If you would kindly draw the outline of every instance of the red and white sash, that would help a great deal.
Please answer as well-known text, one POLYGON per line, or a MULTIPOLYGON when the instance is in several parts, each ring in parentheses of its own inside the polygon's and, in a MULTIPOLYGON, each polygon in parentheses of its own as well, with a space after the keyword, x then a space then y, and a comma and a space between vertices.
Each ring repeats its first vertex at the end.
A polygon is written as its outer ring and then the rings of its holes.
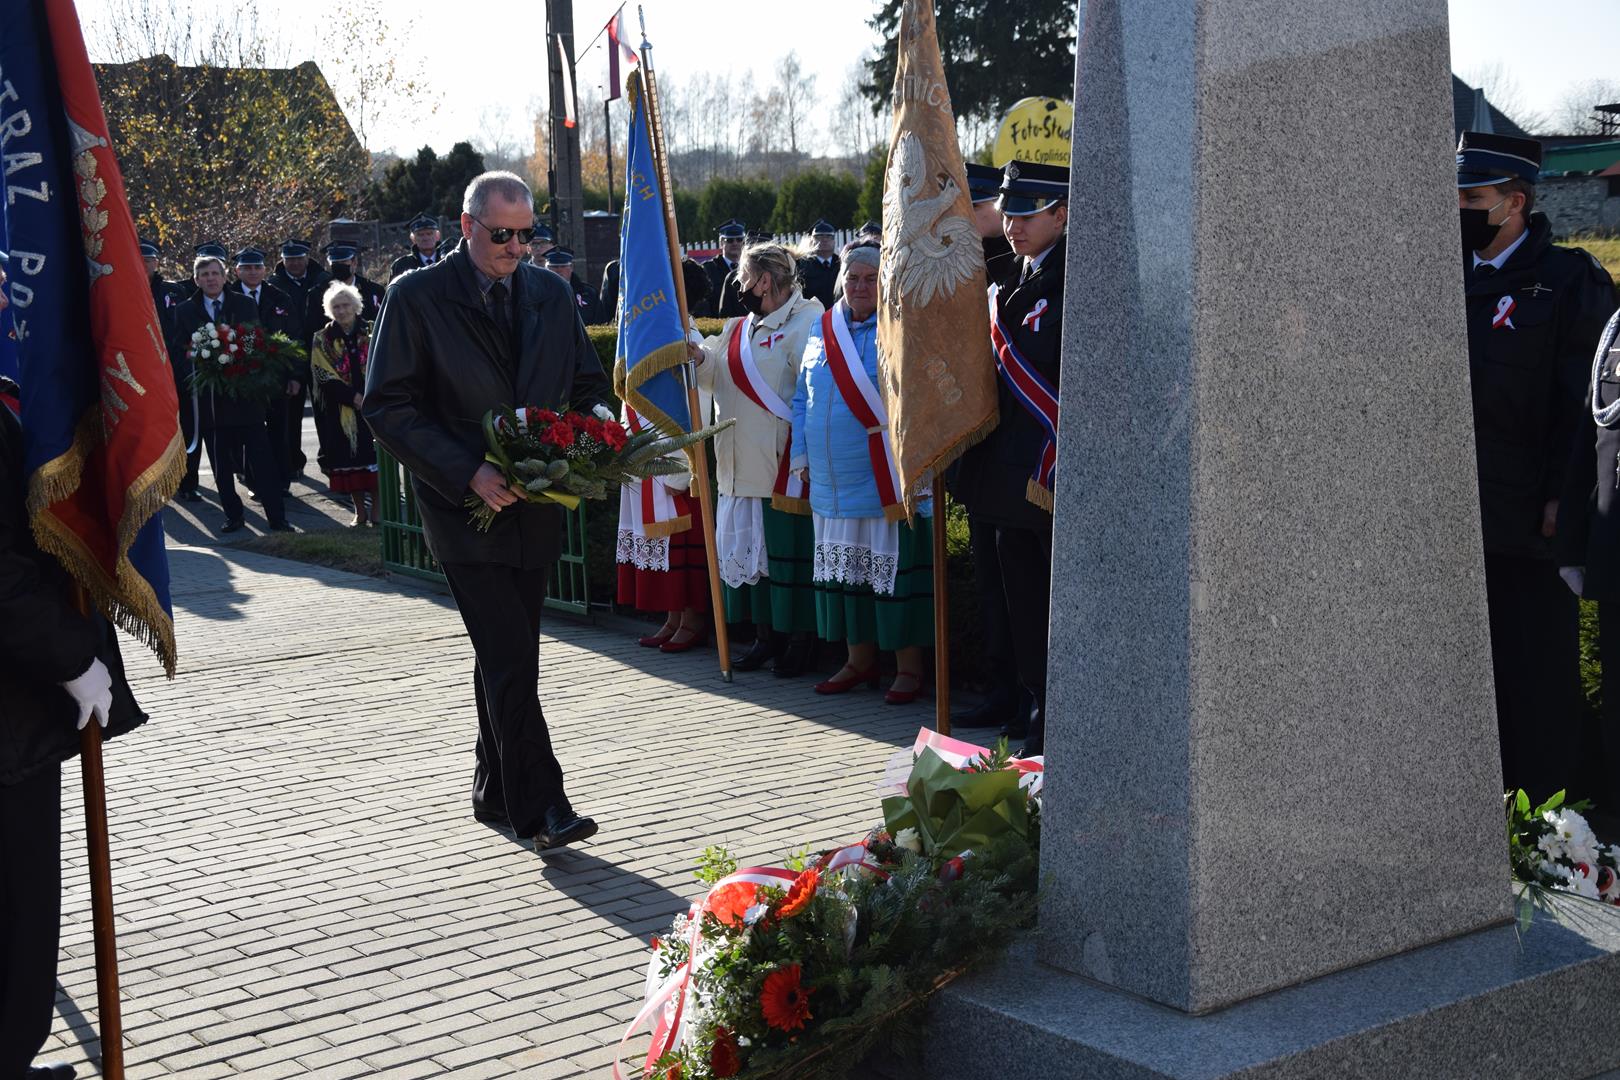
MULTIPOLYGON (((658 475, 626 484, 626 488, 639 487, 638 497, 621 501, 621 520, 627 515, 623 511, 628 510, 629 521, 621 521, 621 528, 628 527, 632 533, 652 538, 667 537, 691 529, 691 516, 679 514, 670 490, 658 475)), ((634 435, 646 430, 645 424, 634 410, 626 403, 625 412, 628 429, 634 435)))
POLYGON ((828 364, 841 395, 853 414, 866 430, 869 456, 885 519, 892 522, 905 520, 906 514, 898 494, 900 485, 887 435, 889 419, 879 392, 867 374, 849 330, 841 302, 836 304, 822 316, 822 332, 828 364))
POLYGON ((1043 430, 1045 438, 1026 488, 1026 499, 1050 513, 1054 510, 1053 492, 1059 412, 1058 391, 1018 349, 1002 317, 999 286, 993 286, 990 291, 991 334, 999 376, 1018 402, 1043 430))
POLYGON ((732 381, 755 405, 788 424, 788 438, 780 454, 776 479, 773 487, 772 507, 789 513, 810 514, 808 481, 793 476, 790 467, 792 436, 792 413, 790 408, 763 377, 754 360, 749 335, 745 332, 748 318, 740 317, 734 324, 727 348, 728 367, 732 381))

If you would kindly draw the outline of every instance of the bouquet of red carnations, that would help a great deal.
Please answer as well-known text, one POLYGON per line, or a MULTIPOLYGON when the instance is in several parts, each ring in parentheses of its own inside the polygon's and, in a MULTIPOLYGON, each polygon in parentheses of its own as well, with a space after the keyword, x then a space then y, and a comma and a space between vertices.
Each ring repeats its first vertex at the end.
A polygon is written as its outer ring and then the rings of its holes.
MULTIPOLYGON (((680 436, 667 436, 653 428, 631 436, 606 407, 598 405, 591 414, 529 406, 491 410, 482 421, 487 446, 486 461, 501 469, 511 489, 527 502, 554 501, 571 510, 577 507, 581 499, 606 499, 610 491, 631 480, 686 472, 687 464, 669 454, 695 445, 735 423, 729 419, 680 436)), ((475 494, 464 500, 475 526, 487 532, 497 513, 475 494)))
POLYGON ((267 401, 284 394, 287 381, 295 363, 303 359, 305 352, 285 334, 267 331, 262 326, 209 323, 192 332, 187 354, 193 365, 193 385, 198 391, 211 390, 239 399, 267 401))

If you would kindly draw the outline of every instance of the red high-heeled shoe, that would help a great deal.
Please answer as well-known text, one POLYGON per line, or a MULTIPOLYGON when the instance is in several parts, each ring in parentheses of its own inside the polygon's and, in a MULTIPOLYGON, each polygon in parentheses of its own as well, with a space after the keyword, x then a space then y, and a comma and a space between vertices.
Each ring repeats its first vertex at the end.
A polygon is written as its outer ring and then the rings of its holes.
MULTIPOLYGON (((693 632, 693 636, 684 640, 678 640, 672 635, 670 639, 659 646, 661 652, 670 653, 679 653, 706 644, 710 629, 706 626, 700 630, 693 632)), ((689 632, 686 627, 681 627, 675 633, 689 632)))
POLYGON ((637 644, 642 647, 658 648, 668 641, 677 631, 680 627, 672 628, 665 625, 657 633, 639 638, 637 644))
POLYGON ((878 667, 874 664, 871 668, 844 679, 831 678, 813 686, 816 693, 826 695, 844 693, 863 683, 874 689, 879 685, 880 675, 878 667))
POLYGON ((922 680, 920 675, 903 671, 898 671, 896 677, 896 681, 903 677, 908 677, 917 680, 917 685, 909 690, 898 690, 892 686, 885 694, 885 703, 896 705, 910 704, 918 698, 922 691, 922 680))

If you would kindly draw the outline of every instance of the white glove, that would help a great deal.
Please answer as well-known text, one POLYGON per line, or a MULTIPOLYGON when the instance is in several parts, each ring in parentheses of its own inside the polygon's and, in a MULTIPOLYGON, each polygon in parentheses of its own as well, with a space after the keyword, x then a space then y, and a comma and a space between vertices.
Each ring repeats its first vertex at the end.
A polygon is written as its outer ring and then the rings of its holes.
POLYGON ((1558 573, 1565 583, 1577 597, 1582 596, 1584 587, 1584 567, 1560 567, 1558 573))
POLYGON ((79 731, 84 730, 93 712, 102 728, 107 726, 113 699, 111 676, 101 659, 95 659, 87 670, 75 679, 60 685, 73 697, 79 708, 79 714, 76 726, 79 731))

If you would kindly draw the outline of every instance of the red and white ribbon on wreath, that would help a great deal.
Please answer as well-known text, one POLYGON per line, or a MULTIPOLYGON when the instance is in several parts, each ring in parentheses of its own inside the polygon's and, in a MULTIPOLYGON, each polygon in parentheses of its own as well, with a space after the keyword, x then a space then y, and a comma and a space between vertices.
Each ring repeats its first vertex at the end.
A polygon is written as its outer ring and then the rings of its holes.
POLYGON ((790 408, 763 377, 754 360, 752 345, 746 332, 747 317, 737 318, 729 339, 727 349, 728 369, 733 383, 758 407, 788 424, 788 438, 780 454, 772 502, 777 509, 808 514, 809 481, 794 476, 790 468, 790 448, 792 444, 792 413, 790 408))
POLYGON ((1500 297, 1492 322, 1492 328, 1501 328, 1505 326, 1509 329, 1516 329, 1510 318, 1511 314, 1516 308, 1516 302, 1511 295, 1500 297))
POLYGON ((822 316, 822 331, 828 366, 846 404, 867 433, 869 459, 885 518, 890 521, 901 520, 906 516, 899 497, 900 483, 887 436, 889 419, 880 394, 865 371, 845 318, 842 304, 836 304, 822 316))
MULTIPOLYGON (((666 537, 675 533, 682 532, 691 527, 691 518, 680 515, 669 487, 659 475, 629 481, 626 487, 639 487, 638 496, 628 502, 632 520, 626 523, 634 533, 653 538, 666 537)), ((646 424, 626 402, 625 409, 626 425, 633 436, 646 430, 646 424)))
MULTIPOLYGON (((906 793, 906 781, 911 772, 914 760, 925 748, 931 750, 948 764, 959 770, 968 768, 971 764, 992 753, 991 749, 950 737, 928 728, 922 728, 910 749, 897 752, 889 760, 879 790, 881 796, 906 793)), ((1044 759, 1041 755, 1027 758, 1011 758, 1007 767, 1021 772, 1020 783, 1032 797, 1039 797, 1044 777, 1044 759)))
POLYGON ((1040 319, 1049 306, 1048 298, 1040 298, 1033 308, 1023 319, 1022 325, 1032 328, 1035 333, 1040 331, 1040 319))

